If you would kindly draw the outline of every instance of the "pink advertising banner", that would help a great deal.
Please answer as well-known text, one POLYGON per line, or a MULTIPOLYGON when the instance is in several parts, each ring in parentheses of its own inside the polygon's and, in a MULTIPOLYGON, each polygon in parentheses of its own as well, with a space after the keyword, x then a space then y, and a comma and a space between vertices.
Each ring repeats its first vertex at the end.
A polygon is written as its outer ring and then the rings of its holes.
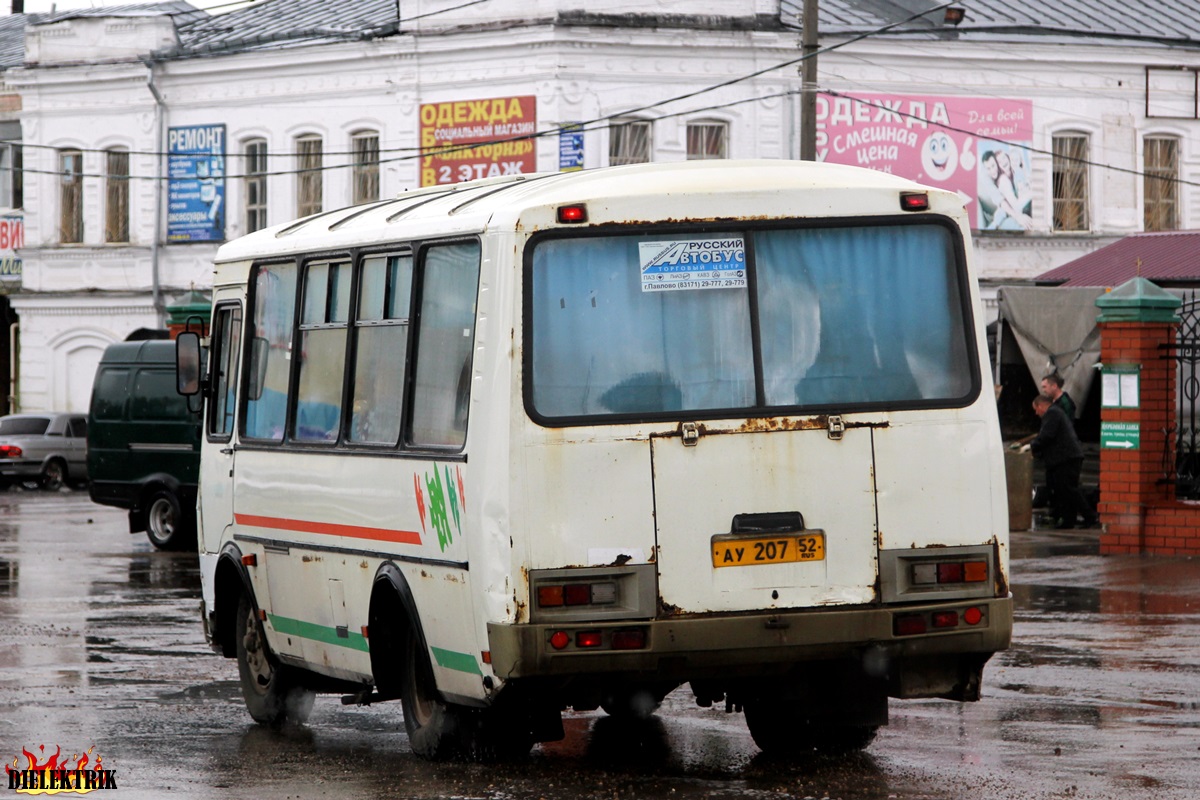
POLYGON ((956 192, 962 197, 975 228, 983 230, 1025 230, 1032 226, 1029 147, 1032 141, 1032 101, 997 98, 854 93, 833 95, 822 94, 817 97, 817 153, 819 161, 868 167, 956 192))

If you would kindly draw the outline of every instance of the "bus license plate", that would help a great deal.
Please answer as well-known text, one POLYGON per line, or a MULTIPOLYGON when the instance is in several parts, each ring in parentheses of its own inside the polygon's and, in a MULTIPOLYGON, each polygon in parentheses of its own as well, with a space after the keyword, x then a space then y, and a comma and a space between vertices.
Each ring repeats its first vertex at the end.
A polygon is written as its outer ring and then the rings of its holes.
POLYGON ((795 533, 766 537, 760 536, 740 538, 715 539, 712 543, 712 558, 714 567, 722 567, 816 561, 825 560, 824 536, 820 533, 795 533))

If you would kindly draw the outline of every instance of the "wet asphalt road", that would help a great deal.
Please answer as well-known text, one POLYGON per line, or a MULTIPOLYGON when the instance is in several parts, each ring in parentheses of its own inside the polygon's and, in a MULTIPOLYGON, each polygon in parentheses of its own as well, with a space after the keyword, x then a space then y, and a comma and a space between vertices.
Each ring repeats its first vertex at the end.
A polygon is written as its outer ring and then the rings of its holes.
POLYGON ((526 761, 512 765, 429 764, 410 754, 398 704, 347 709, 333 696, 320 696, 308 726, 276 732, 253 725, 241 702, 235 663, 213 654, 205 645, 197 611, 199 592, 195 555, 155 552, 142 534, 128 535, 123 512, 91 504, 85 492, 0 491, 0 761, 15 762, 23 749, 67 756, 88 750, 114 772, 118 790, 90 794, 108 798, 543 798, 838 798, 870 800, 1085 798, 1090 800, 1200 797, 1200 560, 1097 556, 1094 534, 1015 533, 1013 571, 1017 609, 1014 647, 989 664, 981 703, 963 705, 941 701, 891 701, 891 723, 865 753, 847 758, 776 762, 759 755, 740 716, 694 706, 686 687, 672 694, 654 719, 630 728, 597 713, 568 715, 566 741, 537 747, 526 761))

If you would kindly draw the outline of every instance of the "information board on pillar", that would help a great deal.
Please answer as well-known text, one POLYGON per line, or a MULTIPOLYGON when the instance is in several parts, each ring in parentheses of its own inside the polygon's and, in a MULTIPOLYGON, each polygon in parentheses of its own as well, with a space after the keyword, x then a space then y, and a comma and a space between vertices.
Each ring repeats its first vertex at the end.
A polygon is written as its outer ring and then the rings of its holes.
POLYGON ((525 174, 536 171, 536 102, 536 96, 513 96, 508 97, 441 102, 422 104, 420 109, 421 165, 421 186, 448 184, 483 178, 525 174))

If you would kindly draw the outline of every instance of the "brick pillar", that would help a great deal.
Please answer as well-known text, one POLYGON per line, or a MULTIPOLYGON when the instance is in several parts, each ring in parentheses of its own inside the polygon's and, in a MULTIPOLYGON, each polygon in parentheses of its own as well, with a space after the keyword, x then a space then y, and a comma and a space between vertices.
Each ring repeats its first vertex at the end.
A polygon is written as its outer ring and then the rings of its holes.
POLYGON ((190 325, 192 330, 205 335, 211 315, 211 298, 207 293, 199 292, 193 288, 188 294, 173 304, 166 307, 168 318, 168 328, 171 340, 175 338, 190 325))
POLYGON ((1156 541, 1152 527, 1147 525, 1148 510, 1174 502, 1174 486, 1163 481, 1173 440, 1167 436, 1175 422, 1176 394, 1175 362, 1164 357, 1167 353, 1161 346, 1173 343, 1178 329, 1179 299, 1146 280, 1138 277, 1097 299, 1101 340, 1101 362, 1105 368, 1137 368, 1139 379, 1139 395, 1137 408, 1101 407, 1103 444, 1105 423, 1137 423, 1139 440, 1136 448, 1101 447, 1099 514, 1104 527, 1100 542, 1102 553, 1134 553, 1159 551, 1163 543, 1156 541))

